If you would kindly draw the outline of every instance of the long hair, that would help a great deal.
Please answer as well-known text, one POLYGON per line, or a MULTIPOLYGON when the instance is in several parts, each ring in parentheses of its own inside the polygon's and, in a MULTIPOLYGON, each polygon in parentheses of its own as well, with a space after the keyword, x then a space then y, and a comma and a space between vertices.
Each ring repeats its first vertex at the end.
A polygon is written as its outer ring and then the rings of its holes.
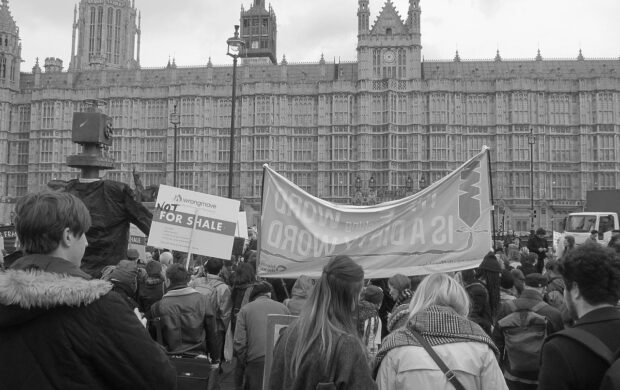
POLYGON ((498 312, 500 304, 500 273, 496 272, 482 271, 485 276, 486 283, 486 287, 489 294, 489 301, 490 315, 494 321, 498 312))
POLYGON ((470 303, 469 296, 464 287, 455 279, 446 274, 440 273, 436 273, 428 276, 422 281, 416 290, 409 306, 409 318, 429 307, 435 305, 440 306, 449 307, 462 316, 467 317, 469 311, 470 303))
POLYGON ((354 313, 358 305, 360 292, 363 286, 364 271, 361 267, 346 256, 336 256, 330 260, 324 268, 321 276, 300 314, 297 324, 299 334, 294 346, 291 362, 291 376, 296 377, 305 358, 313 346, 318 345, 320 357, 318 358, 324 362, 326 367, 333 363, 329 361, 336 346, 337 336, 344 334, 357 335, 354 313))

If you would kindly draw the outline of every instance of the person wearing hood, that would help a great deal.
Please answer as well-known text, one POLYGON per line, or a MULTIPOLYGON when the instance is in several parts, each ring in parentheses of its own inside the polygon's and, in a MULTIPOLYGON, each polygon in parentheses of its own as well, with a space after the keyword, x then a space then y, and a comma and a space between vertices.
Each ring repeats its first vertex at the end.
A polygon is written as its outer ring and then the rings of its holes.
POLYGON ((163 272, 162 264, 159 261, 153 260, 146 265, 147 278, 140 287, 139 296, 139 304, 143 313, 150 315, 150 306, 162 299, 164 293, 165 279, 163 272))
POLYGON ((23 196, 16 204, 16 231, 23 249, 27 255, 15 261, 7 271, 0 273, 0 356, 6 357, 0 367, 0 382, 3 388, 12 389, 90 388, 97 389, 176 389, 176 373, 164 351, 152 340, 139 320, 122 298, 112 290, 112 284, 106 281, 93 279, 79 268, 87 243, 85 233, 90 228, 91 220, 88 208, 76 197, 67 193, 44 191, 23 196))
POLYGON ((298 316, 311 293, 314 288, 315 281, 309 277, 305 275, 301 275, 295 282, 292 289, 291 294, 291 298, 284 301, 285 306, 287 307, 291 314, 298 316))

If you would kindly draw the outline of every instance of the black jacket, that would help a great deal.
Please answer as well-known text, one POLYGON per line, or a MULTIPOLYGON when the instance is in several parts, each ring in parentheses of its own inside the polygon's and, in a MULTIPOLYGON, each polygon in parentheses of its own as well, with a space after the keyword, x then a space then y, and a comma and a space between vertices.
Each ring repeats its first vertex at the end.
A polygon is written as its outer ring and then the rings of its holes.
POLYGON ((529 238, 527 243, 527 247, 530 252, 537 254, 539 261, 546 257, 546 251, 540 251, 539 248, 548 249, 548 243, 546 239, 534 235, 529 238))
MULTIPOLYGON (((542 364, 539 377, 539 390, 545 390, 549 389, 558 390, 598 389, 604 373, 610 367, 587 348, 575 341, 564 337, 557 336, 548 340, 544 345, 542 353, 542 364)), ((598 338, 613 351, 617 351, 620 347, 620 310, 612 307, 608 307, 591 311, 576 321, 575 327, 588 331, 598 338)))
POLYGON ((120 260, 127 258, 126 252, 128 247, 130 222, 139 228, 145 235, 149 234, 152 217, 152 213, 141 204, 135 201, 133 192, 127 184, 109 180, 101 180, 89 183, 82 183, 76 179, 68 182, 65 190, 81 199, 89 209, 93 224, 86 234, 88 243, 81 266, 82 270, 95 277, 100 277, 101 271, 105 266, 118 264, 120 260))
POLYGON ((107 389, 174 389, 176 385, 176 373, 164 351, 153 341, 135 315, 119 295, 111 291, 112 285, 108 282, 100 280, 88 280, 88 276, 71 263, 62 259, 41 255, 31 255, 16 261, 9 270, 0 273, 0 372, 0 388, 13 390, 80 389, 90 390, 107 389))

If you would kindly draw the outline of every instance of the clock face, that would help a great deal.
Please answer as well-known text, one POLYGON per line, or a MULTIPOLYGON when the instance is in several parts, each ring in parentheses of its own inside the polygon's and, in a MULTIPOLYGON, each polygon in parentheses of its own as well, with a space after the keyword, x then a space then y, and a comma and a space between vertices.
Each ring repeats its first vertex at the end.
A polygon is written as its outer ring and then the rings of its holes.
POLYGON ((384 53, 384 60, 386 63, 390 63, 394 62, 395 58, 395 53, 391 50, 389 50, 384 53))

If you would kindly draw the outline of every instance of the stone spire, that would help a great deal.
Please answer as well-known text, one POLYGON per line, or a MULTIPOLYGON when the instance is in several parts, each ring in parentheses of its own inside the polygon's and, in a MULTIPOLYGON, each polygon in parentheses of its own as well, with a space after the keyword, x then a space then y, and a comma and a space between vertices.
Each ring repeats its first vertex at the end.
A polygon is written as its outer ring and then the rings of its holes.
POLYGON ((495 62, 501 62, 502 60, 502 58, 500 54, 499 49, 498 49, 496 53, 496 55, 494 59, 495 62))
POLYGON ((542 61, 543 59, 541 55, 540 49, 538 49, 537 54, 535 58, 536 61, 542 61))
POLYGON ((456 50, 456 52, 455 56, 453 60, 455 62, 461 62, 461 58, 460 58, 458 50, 456 50))
POLYGON ((584 60, 584 55, 583 57, 582 51, 583 50, 579 49, 579 53, 577 59, 577 60, 582 61, 584 60))

